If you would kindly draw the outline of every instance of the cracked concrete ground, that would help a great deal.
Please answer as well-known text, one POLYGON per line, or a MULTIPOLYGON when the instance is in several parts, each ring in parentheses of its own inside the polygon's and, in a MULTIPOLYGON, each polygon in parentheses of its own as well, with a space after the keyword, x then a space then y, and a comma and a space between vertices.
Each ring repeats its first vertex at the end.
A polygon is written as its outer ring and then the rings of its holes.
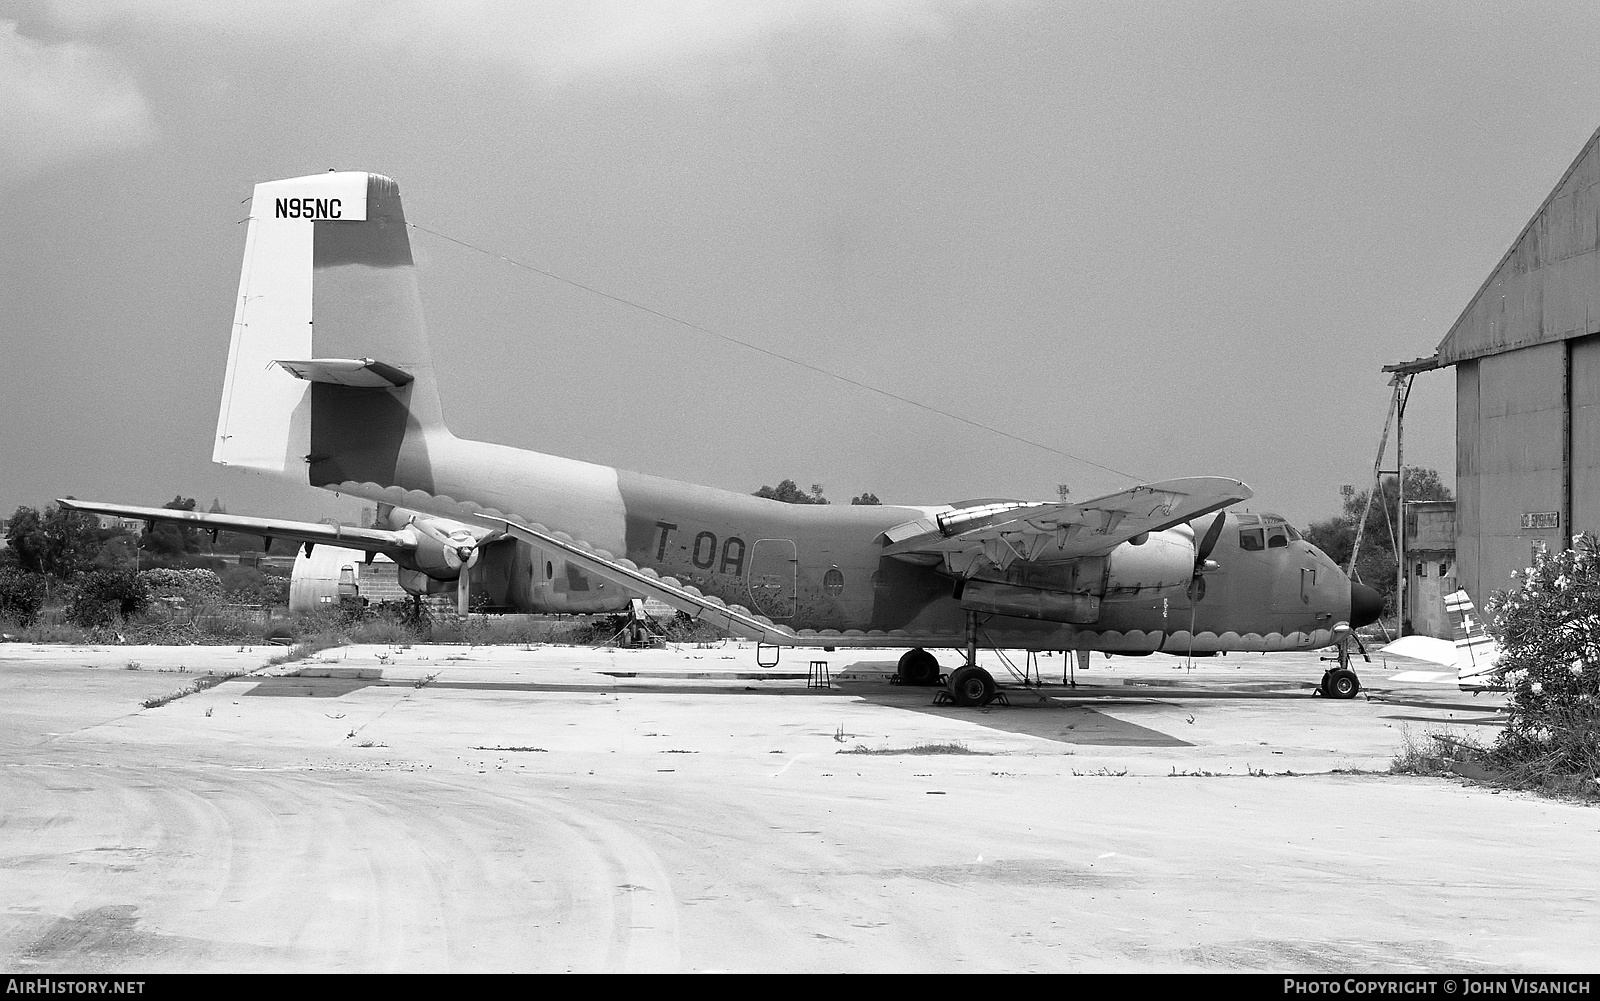
POLYGON ((17 971, 316 970, 362 971, 959 970, 1585 971, 1600 965, 1591 925, 1600 899, 1600 811, 1464 783, 1381 775, 1406 736, 1441 731, 1492 739, 1498 703, 1399 664, 1358 665, 1371 697, 1331 703, 1310 694, 1323 667, 1313 655, 1101 659, 1064 689, 1061 657, 1043 659, 1044 689, 1008 688, 1011 706, 976 711, 932 704, 932 692, 887 684, 897 651, 825 653, 835 685, 808 690, 805 653, 763 670, 748 645, 635 652, 549 647, 349 647, 237 678, 150 710, 140 705, 211 672, 254 671, 277 649, 36 647, 0 645, 0 968, 17 971))

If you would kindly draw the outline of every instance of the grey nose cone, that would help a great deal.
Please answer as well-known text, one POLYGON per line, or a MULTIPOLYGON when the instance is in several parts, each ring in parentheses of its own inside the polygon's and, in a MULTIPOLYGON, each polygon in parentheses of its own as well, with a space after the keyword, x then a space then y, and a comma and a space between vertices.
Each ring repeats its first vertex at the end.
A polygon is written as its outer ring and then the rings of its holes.
POLYGON ((1350 624, 1353 629, 1379 620, 1384 604, 1383 596, 1375 589, 1364 584, 1351 582, 1350 624))

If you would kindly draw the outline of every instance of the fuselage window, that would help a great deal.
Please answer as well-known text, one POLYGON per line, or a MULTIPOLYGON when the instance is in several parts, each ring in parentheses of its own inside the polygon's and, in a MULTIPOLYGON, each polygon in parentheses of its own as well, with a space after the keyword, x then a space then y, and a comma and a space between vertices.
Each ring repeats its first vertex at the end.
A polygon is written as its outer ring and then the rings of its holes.
POLYGON ((546 575, 546 580, 553 580, 553 562, 547 561, 545 565, 546 575))
POLYGON ((1268 536, 1267 545, 1270 548, 1280 548, 1287 547, 1288 543, 1288 538, 1280 528, 1273 528, 1268 536))
POLYGON ((824 575, 823 584, 825 591, 831 596, 838 596, 844 588, 844 578, 840 570, 832 568, 824 575))
POLYGON ((1241 530, 1239 540, 1240 549, 1246 551, 1259 551, 1264 549, 1264 530, 1260 528, 1241 530))

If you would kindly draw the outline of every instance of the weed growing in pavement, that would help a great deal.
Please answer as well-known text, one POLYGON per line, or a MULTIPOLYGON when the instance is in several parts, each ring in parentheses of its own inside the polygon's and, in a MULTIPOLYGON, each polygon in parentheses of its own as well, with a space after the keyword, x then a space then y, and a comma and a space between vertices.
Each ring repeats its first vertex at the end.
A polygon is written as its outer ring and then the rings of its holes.
POLYGON ((837 750, 837 754, 878 755, 974 755, 985 753, 969 749, 965 744, 958 742, 948 743, 923 743, 903 748, 882 748, 874 749, 858 743, 854 748, 837 750))
POLYGON ((1430 731, 1418 737, 1411 732, 1410 728, 1401 724, 1401 746, 1391 761, 1389 772, 1395 774, 1433 776, 1455 774, 1455 766, 1463 762, 1482 766, 1487 750, 1472 739, 1447 731, 1430 731))
MULTIPOLYGON (((197 678, 188 685, 165 695, 148 697, 140 703, 145 709, 156 708, 198 692, 207 690, 227 680, 242 676, 247 672, 236 671, 220 674, 210 674, 197 678)), ((211 714, 208 710, 207 715, 211 714)))

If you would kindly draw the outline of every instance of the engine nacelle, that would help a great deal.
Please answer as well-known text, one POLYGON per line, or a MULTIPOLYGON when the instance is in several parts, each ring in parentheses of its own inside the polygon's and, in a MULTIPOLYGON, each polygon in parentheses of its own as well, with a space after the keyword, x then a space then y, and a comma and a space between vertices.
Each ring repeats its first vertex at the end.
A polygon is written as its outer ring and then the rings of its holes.
POLYGON ((1109 555, 1105 597, 1156 589, 1187 587, 1194 576, 1195 546, 1193 530, 1186 525, 1149 534, 1141 546, 1127 541, 1115 547, 1109 555))
POLYGON ((458 579, 464 570, 469 569, 477 563, 480 555, 478 535, 460 523, 437 519, 418 517, 412 519, 402 531, 410 533, 416 541, 416 546, 398 560, 406 569, 419 572, 436 581, 453 581, 458 579))
POLYGON ((410 595, 435 595, 456 593, 458 585, 455 581, 437 579, 421 571, 400 567, 397 572, 397 582, 410 595))

